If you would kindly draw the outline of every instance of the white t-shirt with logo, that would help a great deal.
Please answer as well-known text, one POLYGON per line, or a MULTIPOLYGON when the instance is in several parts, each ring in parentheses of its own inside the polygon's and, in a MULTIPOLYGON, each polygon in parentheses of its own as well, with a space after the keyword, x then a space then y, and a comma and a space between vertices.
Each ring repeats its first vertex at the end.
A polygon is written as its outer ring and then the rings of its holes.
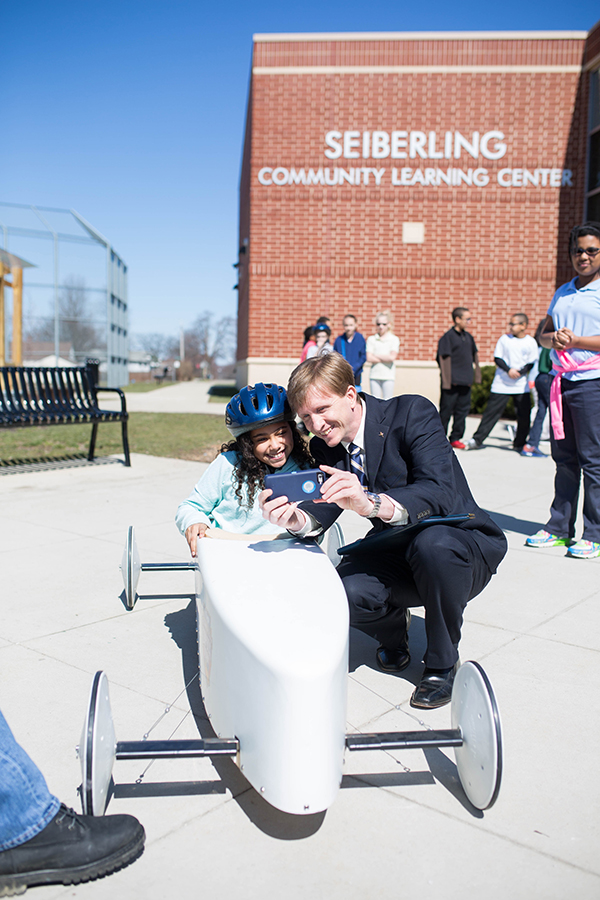
MULTIPOLYGON (((493 356, 503 359, 509 367, 519 370, 525 365, 536 362, 538 358, 538 346, 533 337, 526 335, 522 338, 518 338, 511 334, 505 334, 498 340, 493 356)), ((497 368, 490 392, 500 394, 516 394, 525 393, 528 389, 528 374, 524 375, 518 379, 512 379, 503 369, 497 368)))

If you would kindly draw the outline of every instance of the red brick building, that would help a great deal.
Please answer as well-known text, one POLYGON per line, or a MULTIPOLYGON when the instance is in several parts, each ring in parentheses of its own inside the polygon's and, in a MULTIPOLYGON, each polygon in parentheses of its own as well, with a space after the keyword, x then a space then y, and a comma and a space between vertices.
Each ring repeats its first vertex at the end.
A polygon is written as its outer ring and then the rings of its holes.
POLYGON ((600 23, 590 32, 414 33, 255 35, 241 182, 240 225, 238 381, 272 380, 284 382, 301 354, 303 329, 323 314, 332 318, 334 334, 341 332, 344 313, 354 312, 364 335, 372 334, 377 311, 390 310, 400 342, 397 391, 417 390, 436 399, 439 382, 435 356, 438 337, 451 326, 450 309, 467 304, 474 315, 472 328, 483 360, 492 360, 494 344, 514 311, 526 311, 534 325, 545 312, 555 287, 572 276, 565 249, 568 230, 586 216, 600 218, 600 23))

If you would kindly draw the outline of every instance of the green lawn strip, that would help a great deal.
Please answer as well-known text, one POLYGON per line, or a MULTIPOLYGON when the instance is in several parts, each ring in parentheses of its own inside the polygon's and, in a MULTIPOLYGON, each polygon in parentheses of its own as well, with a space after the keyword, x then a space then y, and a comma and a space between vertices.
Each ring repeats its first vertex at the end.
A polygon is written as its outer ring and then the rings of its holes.
MULTIPOLYGON (((143 393, 153 391, 177 383, 170 380, 166 381, 160 382, 133 382, 123 387, 124 393, 143 393)), ((98 391, 102 391, 101 387, 98 391)))
MULTIPOLYGON (((222 443, 230 439, 221 415, 191 414, 171 414, 132 412, 129 417, 129 439, 131 452, 158 456, 210 462, 215 456, 222 443)), ((88 449, 92 426, 88 424, 62 426, 33 427, 0 431, 0 463, 69 456, 85 455, 88 449)), ((96 456, 122 454, 121 423, 100 423, 98 430, 96 456)))

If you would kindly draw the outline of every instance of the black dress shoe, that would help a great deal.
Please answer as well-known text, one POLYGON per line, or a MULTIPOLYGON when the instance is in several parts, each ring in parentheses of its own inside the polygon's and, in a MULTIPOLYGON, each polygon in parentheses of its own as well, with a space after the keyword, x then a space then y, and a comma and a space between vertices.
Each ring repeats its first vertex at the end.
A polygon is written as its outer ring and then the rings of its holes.
POLYGON ((145 836, 144 829, 135 817, 128 815, 116 815, 96 817, 77 814, 63 804, 57 814, 43 830, 29 840, 13 848, 0 852, 0 896, 21 893, 28 886, 47 884, 76 884, 107 875, 125 866, 137 858, 143 851, 145 836))
POLYGON ((411 619, 411 614, 409 609, 405 609, 405 613, 406 629, 404 638, 399 647, 391 648, 381 645, 376 652, 376 657, 378 665, 383 671, 390 672, 399 672, 406 668, 410 663, 411 659, 409 651, 408 638, 408 631, 411 619))
POLYGON ((421 681, 413 693, 409 704, 414 708, 427 709, 437 708, 450 703, 454 679, 460 665, 459 660, 452 668, 440 670, 425 668, 421 681))

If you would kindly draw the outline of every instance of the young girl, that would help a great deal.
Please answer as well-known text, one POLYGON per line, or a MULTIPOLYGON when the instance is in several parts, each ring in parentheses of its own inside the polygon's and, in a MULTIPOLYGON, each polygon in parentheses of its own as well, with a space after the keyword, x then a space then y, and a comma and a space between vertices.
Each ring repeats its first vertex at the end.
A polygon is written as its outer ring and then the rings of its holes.
POLYGON ((331 330, 327 324, 323 323, 318 323, 313 330, 313 337, 314 345, 309 348, 305 356, 306 360, 316 356, 320 356, 333 351, 333 346, 330 341, 331 330))
POLYGON ((264 487, 264 475, 270 472, 294 472, 312 466, 313 461, 297 430, 284 388, 275 384, 258 383, 244 388, 229 401, 226 410, 225 423, 234 440, 223 444, 217 458, 211 463, 188 498, 179 505, 176 516, 176 524, 188 542, 192 557, 196 556, 196 540, 204 537, 208 527, 246 534, 275 533, 281 530, 263 518, 258 502, 258 495, 264 487))

